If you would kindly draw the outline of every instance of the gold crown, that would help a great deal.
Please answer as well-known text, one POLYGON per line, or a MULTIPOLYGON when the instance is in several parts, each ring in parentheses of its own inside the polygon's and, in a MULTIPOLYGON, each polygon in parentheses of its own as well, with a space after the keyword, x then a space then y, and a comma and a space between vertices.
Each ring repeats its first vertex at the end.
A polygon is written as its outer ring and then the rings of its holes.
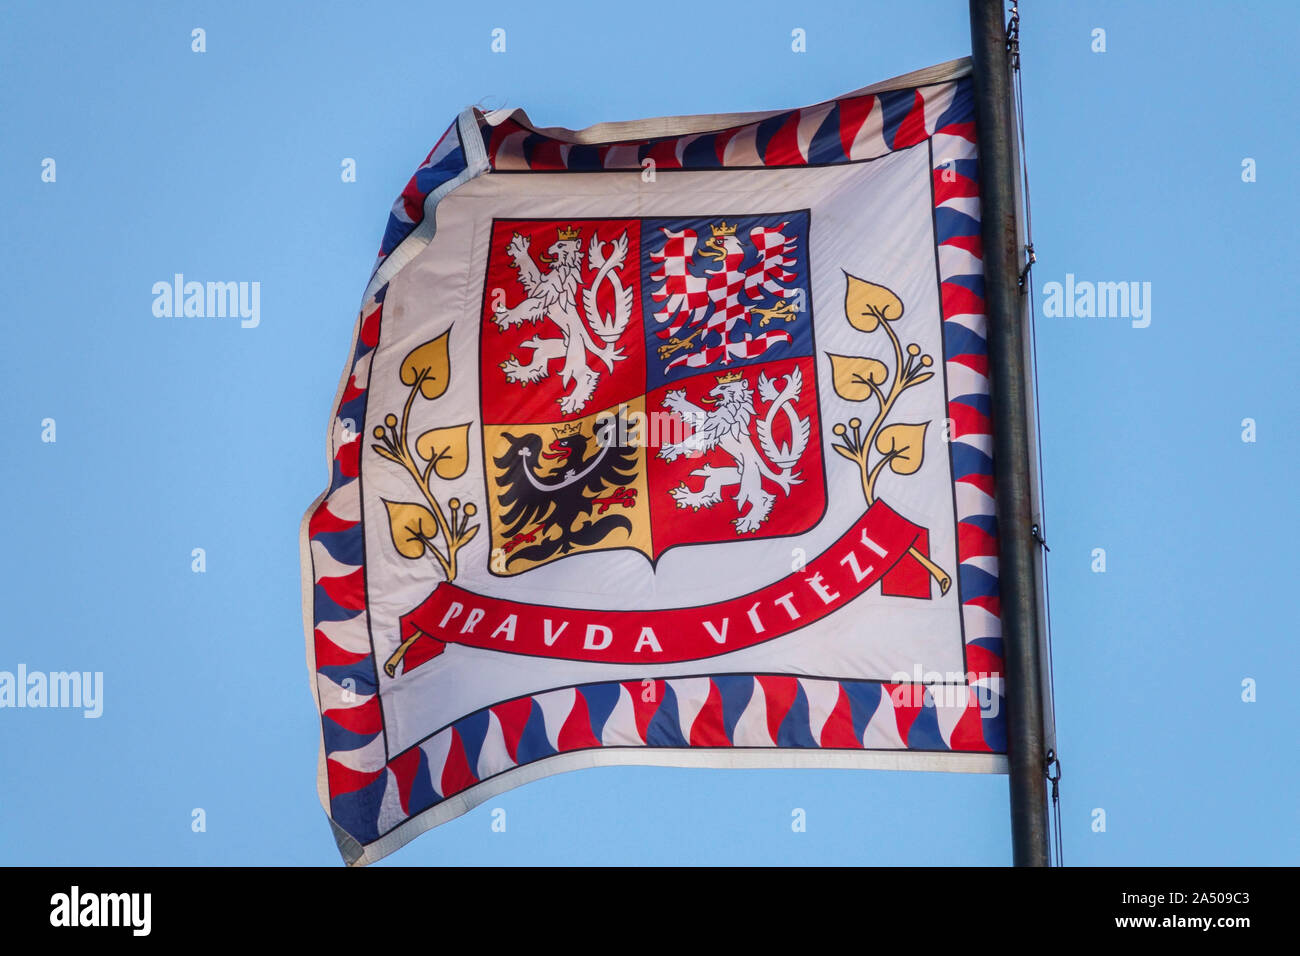
POLYGON ((740 370, 735 372, 724 374, 717 377, 716 381, 718 385, 730 384, 739 381, 743 378, 743 374, 740 370))
POLYGON ((564 241, 578 239, 581 235, 581 230, 576 227, 569 226, 559 228, 558 233, 558 237, 559 241, 564 241))
POLYGON ((567 424, 562 424, 558 426, 553 426, 553 431, 556 438, 566 437, 579 434, 581 430, 581 423, 571 423, 567 424))
POLYGON ((718 225, 711 225, 710 228, 714 238, 725 236, 735 236, 737 228, 735 224, 728 226, 724 220, 718 225))

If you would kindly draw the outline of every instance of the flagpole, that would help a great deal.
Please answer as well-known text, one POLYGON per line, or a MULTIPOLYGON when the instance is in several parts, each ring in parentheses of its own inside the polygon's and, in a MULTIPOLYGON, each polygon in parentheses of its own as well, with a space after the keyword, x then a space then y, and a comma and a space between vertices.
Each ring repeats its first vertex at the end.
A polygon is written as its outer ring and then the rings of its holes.
POLYGON ((1005 698, 1013 859, 1016 866, 1049 865, 1045 742, 1039 645, 1030 472, 1026 370, 1019 277, 1023 258, 1018 244, 1014 115, 1004 0, 969 0, 978 142, 984 280, 994 437, 995 491, 998 518, 1000 603, 1005 662, 1005 698))

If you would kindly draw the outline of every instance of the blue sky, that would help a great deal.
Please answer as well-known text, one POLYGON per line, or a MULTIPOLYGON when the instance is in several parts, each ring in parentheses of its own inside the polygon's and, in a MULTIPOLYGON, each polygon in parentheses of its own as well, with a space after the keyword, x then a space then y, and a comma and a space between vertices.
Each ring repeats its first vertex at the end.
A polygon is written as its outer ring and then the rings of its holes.
MULTIPOLYGON (((0 669, 104 671, 104 716, 89 721, 73 710, 0 710, 0 862, 66 864, 337 864, 338 857, 314 788, 319 726, 306 682, 299 600, 298 518, 326 483, 324 425, 390 202, 455 114, 467 104, 524 106, 538 124, 574 127, 642 116, 795 107, 970 52, 965 2, 785 4, 756 0, 737 4, 387 4, 381 14, 353 3, 10 3, 0 15, 0 255, 5 343, 0 373, 10 425, 0 488, 12 508, 0 555, 0 669), (174 275, 261 282, 261 324, 155 318, 151 286, 174 275), (507 53, 489 52, 492 28, 507 29, 507 53), (357 160, 357 183, 339 181, 342 158, 357 160), (190 52, 192 28, 206 29, 207 53, 190 52), (807 53, 790 53, 793 28, 807 31, 807 53), (207 573, 190 572, 195 547, 206 549, 207 573), (44 418, 56 419, 57 443, 40 441, 44 418), (56 159, 56 182, 41 182, 43 158, 56 159), (191 832, 192 809, 205 810, 207 832, 191 832)), ((1298 342, 1289 301, 1299 200, 1291 167, 1299 150, 1294 4, 1052 3, 1024 3, 1023 44, 1037 280, 1150 281, 1153 320, 1039 318, 1039 348, 1066 857, 1070 864, 1287 864, 1300 859, 1294 731, 1300 709, 1286 685, 1298 662, 1293 596, 1298 342), (1091 571, 1093 548, 1106 549, 1106 573, 1091 571), (1257 182, 1241 181, 1245 157, 1257 161, 1257 182), (1256 420, 1257 441, 1242 442, 1242 419, 1256 420), (1106 833, 1092 832, 1093 808, 1106 810, 1106 833), (1094 28, 1106 30, 1106 53, 1092 52, 1094 28), (1257 681, 1257 701, 1241 701, 1245 678, 1257 681)), ((429 833, 381 864, 611 863, 1002 864, 1011 856, 1004 777, 879 772, 608 768, 561 775, 512 791, 429 833), (492 807, 507 810, 507 832, 491 832, 492 807), (807 833, 790 831, 794 807, 807 811, 807 833)))

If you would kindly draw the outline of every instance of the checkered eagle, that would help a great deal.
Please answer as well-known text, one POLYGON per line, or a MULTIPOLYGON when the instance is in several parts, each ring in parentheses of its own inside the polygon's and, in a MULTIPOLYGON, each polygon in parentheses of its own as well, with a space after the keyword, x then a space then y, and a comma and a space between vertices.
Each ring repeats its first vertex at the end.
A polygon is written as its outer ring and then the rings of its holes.
POLYGON ((664 327, 656 334, 666 342, 657 349, 660 360, 667 360, 665 370, 680 366, 700 368, 756 357, 774 345, 793 341, 788 331, 778 328, 754 334, 754 316, 758 316, 757 328, 764 328, 776 320, 791 323, 802 309, 799 298, 803 293, 802 285, 783 285, 796 281, 795 238, 784 234, 788 221, 774 227, 757 226, 750 230, 751 253, 736 234, 737 227, 723 222, 709 226, 711 235, 700 249, 696 231, 687 227, 678 232, 662 226, 663 246, 650 252, 651 261, 660 265, 649 277, 660 285, 652 290, 652 299, 662 305, 652 316, 664 327), (738 338, 733 338, 732 331, 742 319, 746 326, 738 338), (713 260, 717 265, 711 269, 695 259, 697 253, 702 259, 713 260))

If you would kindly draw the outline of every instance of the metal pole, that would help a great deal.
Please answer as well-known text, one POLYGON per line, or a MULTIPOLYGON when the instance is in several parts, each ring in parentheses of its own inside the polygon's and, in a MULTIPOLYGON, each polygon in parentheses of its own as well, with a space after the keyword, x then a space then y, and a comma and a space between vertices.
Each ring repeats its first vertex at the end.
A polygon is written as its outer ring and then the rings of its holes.
POLYGON ((1010 804, 1014 864, 1021 867, 1049 865, 1043 706, 1036 609, 1035 541, 1031 533, 1032 522, 1027 407, 1027 377, 1021 319, 1020 271, 1022 258, 1017 239, 1016 166, 1013 156, 1015 131, 1004 0, 969 0, 978 145, 985 296, 994 430, 995 484, 999 539, 999 581, 1004 649, 1010 804))

